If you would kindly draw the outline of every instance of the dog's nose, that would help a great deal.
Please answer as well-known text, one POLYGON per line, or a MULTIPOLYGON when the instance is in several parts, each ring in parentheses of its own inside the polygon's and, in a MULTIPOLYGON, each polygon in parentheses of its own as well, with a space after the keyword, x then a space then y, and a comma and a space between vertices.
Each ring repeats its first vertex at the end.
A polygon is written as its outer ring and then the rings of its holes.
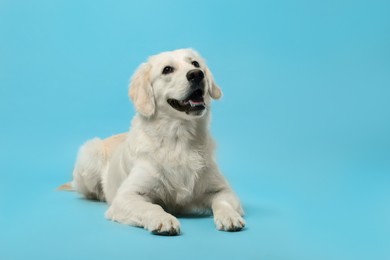
POLYGON ((198 69, 194 69, 187 72, 186 76, 188 80, 189 81, 198 84, 202 81, 204 77, 204 73, 200 70, 198 69))

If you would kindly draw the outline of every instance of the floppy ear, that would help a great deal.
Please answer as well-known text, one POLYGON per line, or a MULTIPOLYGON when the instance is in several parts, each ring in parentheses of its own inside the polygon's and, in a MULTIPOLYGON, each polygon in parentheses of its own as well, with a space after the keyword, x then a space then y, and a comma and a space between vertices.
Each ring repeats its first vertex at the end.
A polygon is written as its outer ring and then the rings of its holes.
POLYGON ((149 74, 150 70, 150 66, 146 63, 142 63, 139 67, 132 78, 130 83, 129 92, 129 96, 133 102, 137 111, 142 115, 146 117, 149 117, 153 115, 155 111, 155 103, 154 96, 149 74))
POLYGON ((209 84, 209 92, 210 96, 214 99, 218 99, 222 96, 222 92, 218 85, 215 82, 212 74, 210 70, 206 67, 205 71, 206 73, 206 77, 209 84))

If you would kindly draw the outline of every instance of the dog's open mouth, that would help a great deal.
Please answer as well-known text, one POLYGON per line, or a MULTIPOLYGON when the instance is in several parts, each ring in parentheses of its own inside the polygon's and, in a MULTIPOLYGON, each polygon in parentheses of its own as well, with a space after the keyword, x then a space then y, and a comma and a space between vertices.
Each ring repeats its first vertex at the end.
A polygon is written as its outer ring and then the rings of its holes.
POLYGON ((175 109, 181 112, 186 112, 187 114, 191 112, 204 110, 205 109, 205 105, 203 96, 204 92, 200 89, 198 89, 193 92, 185 99, 184 100, 168 99, 167 102, 175 109))

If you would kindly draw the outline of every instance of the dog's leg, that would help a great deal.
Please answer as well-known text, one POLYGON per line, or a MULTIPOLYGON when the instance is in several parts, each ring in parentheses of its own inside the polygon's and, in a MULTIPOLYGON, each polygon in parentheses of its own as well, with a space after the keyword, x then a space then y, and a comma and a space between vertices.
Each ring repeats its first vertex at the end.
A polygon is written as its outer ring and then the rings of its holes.
POLYGON ((87 142, 80 148, 73 173, 73 180, 71 185, 66 184, 59 187, 60 190, 75 190, 83 195, 87 198, 96 200, 105 201, 105 196, 102 184, 102 173, 106 170, 109 158, 117 148, 120 145, 124 142, 127 136, 127 133, 117 134, 103 140, 95 138, 87 142))
POLYGON ((80 149, 73 173, 73 180, 72 185, 76 191, 84 195, 86 198, 104 201, 105 200, 101 182, 102 172, 105 168, 107 163, 106 160, 105 147, 103 141, 100 139, 96 138, 89 141, 83 145, 80 149))
POLYGON ((155 172, 152 170, 147 170, 142 167, 134 167, 130 174, 120 187, 112 203, 106 213, 106 217, 111 220, 124 224, 143 227, 155 234, 162 235, 176 235, 180 234, 180 223, 174 216, 164 211, 160 205, 154 204, 151 197, 154 197, 154 194, 161 192, 161 184, 157 185, 158 181, 158 176, 157 178, 149 174, 149 172, 155 172))
POLYGON ((243 218, 243 211, 239 201, 235 194, 228 188, 226 188, 220 191, 219 191, 213 195, 211 202, 211 207, 213 212, 214 218, 215 223, 217 227, 217 229, 225 231, 238 231, 244 228, 245 222, 243 218))

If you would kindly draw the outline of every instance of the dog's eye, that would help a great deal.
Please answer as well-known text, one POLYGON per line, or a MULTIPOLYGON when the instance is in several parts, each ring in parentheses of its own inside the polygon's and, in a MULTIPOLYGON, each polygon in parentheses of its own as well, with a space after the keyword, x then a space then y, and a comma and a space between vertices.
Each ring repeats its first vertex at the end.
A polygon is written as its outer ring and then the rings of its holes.
POLYGON ((174 70, 174 68, 170 66, 166 66, 166 68, 165 66, 162 72, 164 74, 169 74, 173 72, 174 70))
POLYGON ((192 61, 191 64, 195 66, 197 68, 201 67, 200 66, 198 62, 196 61, 192 61))

